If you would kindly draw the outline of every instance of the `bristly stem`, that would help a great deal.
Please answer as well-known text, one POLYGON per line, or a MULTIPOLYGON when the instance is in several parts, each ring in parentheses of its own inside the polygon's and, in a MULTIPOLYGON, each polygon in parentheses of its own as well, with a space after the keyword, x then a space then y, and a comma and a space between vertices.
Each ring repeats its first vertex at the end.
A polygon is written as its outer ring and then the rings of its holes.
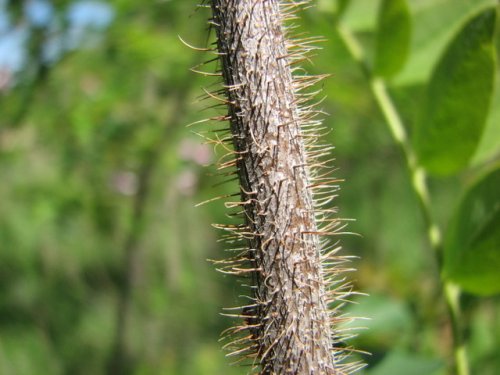
POLYGON ((345 298, 351 291, 345 287, 339 274, 345 270, 339 264, 346 260, 336 254, 338 247, 327 249, 324 238, 340 231, 344 223, 331 215, 336 211, 322 205, 329 204, 338 189, 336 178, 324 170, 318 173, 317 167, 327 168, 323 156, 327 153, 325 147, 314 143, 319 137, 317 114, 310 106, 308 88, 322 77, 294 76, 294 63, 299 62, 313 46, 308 45, 315 39, 290 40, 284 22, 292 16, 300 2, 272 0, 211 0, 212 22, 217 35, 217 54, 220 60, 224 89, 206 94, 227 105, 230 131, 226 139, 232 146, 232 160, 219 166, 236 168, 240 186, 240 202, 226 202, 226 207, 238 209, 245 223, 238 225, 218 226, 230 233, 229 242, 241 252, 236 258, 220 261, 222 271, 232 275, 249 276, 251 287, 248 305, 243 306, 231 316, 243 319, 242 324, 229 330, 229 343, 225 346, 236 356, 249 360, 259 374, 306 374, 345 375, 357 366, 342 363, 342 344, 337 344, 340 338, 338 328, 342 319, 330 310, 330 305, 345 298), (333 262, 323 262, 328 256, 333 262))
MULTIPOLYGON (((415 152, 410 143, 403 123, 397 109, 388 92, 386 83, 382 78, 374 76, 365 58, 363 48, 352 31, 346 26, 338 22, 337 29, 341 39, 354 60, 359 64, 369 83, 371 91, 385 119, 391 135, 403 152, 411 180, 411 184, 418 200, 426 227, 427 235, 430 244, 436 255, 439 266, 442 267, 442 239, 441 230, 432 215, 431 202, 427 184, 425 170, 419 165, 415 152)), ((453 334, 453 340, 455 363, 456 370, 458 375, 470 375, 469 367, 466 352, 460 305, 460 289, 446 280, 442 280, 443 293, 446 302, 453 334)))

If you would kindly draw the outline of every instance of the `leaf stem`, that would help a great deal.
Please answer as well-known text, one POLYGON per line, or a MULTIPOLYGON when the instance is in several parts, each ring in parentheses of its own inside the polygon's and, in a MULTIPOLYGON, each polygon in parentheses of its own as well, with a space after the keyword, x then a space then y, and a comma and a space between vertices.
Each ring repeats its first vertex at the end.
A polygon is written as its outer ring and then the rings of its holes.
MULTIPOLYGON (((373 76, 370 68, 366 61, 363 49, 356 37, 348 27, 338 22, 337 29, 341 39, 354 60, 359 64, 369 83, 371 91, 388 125, 391 135, 403 152, 411 179, 411 183, 416 195, 423 215, 429 242, 436 255, 441 270, 442 264, 442 237, 440 228, 432 216, 431 203, 425 170, 419 164, 414 150, 409 142, 405 127, 395 105, 388 92, 386 83, 382 78, 373 76)), ((460 291, 459 287, 445 280, 442 280, 443 293, 447 306, 453 333, 453 344, 456 370, 458 375, 470 375, 469 366, 466 353, 465 342, 461 322, 460 291)))
POLYGON ((463 321, 460 306, 460 290, 458 286, 449 282, 444 282, 444 294, 446 299, 452 325, 454 342, 454 351, 456 371, 458 375, 469 375, 470 373, 466 350, 465 339, 464 341, 462 322, 463 321))

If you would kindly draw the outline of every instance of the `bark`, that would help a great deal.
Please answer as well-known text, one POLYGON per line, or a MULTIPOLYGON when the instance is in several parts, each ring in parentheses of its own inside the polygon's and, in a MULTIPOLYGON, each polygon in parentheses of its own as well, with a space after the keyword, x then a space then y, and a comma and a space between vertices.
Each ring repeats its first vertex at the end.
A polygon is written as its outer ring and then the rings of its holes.
MULTIPOLYGON (((292 52, 293 46, 286 34, 284 5, 276 0, 212 0, 213 23, 215 27, 229 114, 232 141, 241 190, 241 202, 233 204, 243 209, 246 224, 233 228, 225 228, 246 241, 249 247, 236 260, 227 262, 226 272, 238 274, 250 274, 252 279, 252 301, 239 316, 245 319, 244 324, 230 331, 237 335, 235 353, 252 358, 262 374, 345 374, 334 353, 334 332, 331 325, 325 276, 321 260, 321 235, 329 229, 319 229, 315 218, 325 212, 315 208, 312 188, 315 183, 310 158, 306 152, 308 135, 304 128, 316 122, 308 117, 312 114, 299 105, 303 98, 296 92, 310 81, 294 79, 292 65, 297 56, 292 52), (250 266, 244 266, 244 261, 250 262, 250 266)), ((330 220, 331 229, 338 223, 330 220)))

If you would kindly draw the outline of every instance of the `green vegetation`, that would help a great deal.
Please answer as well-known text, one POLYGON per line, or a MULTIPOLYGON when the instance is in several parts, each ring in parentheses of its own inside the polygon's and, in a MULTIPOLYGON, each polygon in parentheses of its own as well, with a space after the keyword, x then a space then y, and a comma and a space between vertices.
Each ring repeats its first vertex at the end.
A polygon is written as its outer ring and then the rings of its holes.
MULTIPOLYGON (((230 222, 224 207, 216 201, 194 208, 197 203, 236 191, 235 182, 220 184, 209 164, 224 154, 193 133, 215 130, 216 124, 187 125, 208 116, 224 115, 224 110, 207 108, 215 103, 196 100, 218 79, 191 73, 189 67, 213 73, 214 63, 198 66, 213 56, 185 47, 178 37, 197 47, 205 47, 213 40, 207 29, 208 12, 185 0, 139 2, 131 0, 96 1, 92 4, 108 4, 109 25, 104 10, 94 12, 92 27, 77 31, 69 9, 86 1, 48 1, 54 6, 46 23, 29 17, 21 1, 0 1, 0 19, 8 14, 9 23, 0 22, 0 47, 13 30, 25 30, 24 59, 15 70, 0 67, 0 374, 225 374, 245 374, 247 369, 230 365, 216 340, 232 322, 219 314, 222 307, 239 305, 236 280, 218 274, 207 260, 226 257, 217 239, 222 235, 209 224, 230 222)), ((498 64, 499 35, 498 6, 495 0, 467 0, 347 1, 319 0, 296 21, 300 32, 326 37, 321 50, 303 67, 315 74, 334 73, 323 86, 328 141, 334 145, 338 177, 345 179, 336 205, 342 218, 356 218, 348 229, 363 236, 342 236, 343 253, 357 256, 351 276, 356 290, 370 294, 345 307, 346 312, 372 320, 358 320, 355 325, 365 327, 350 344, 372 355, 358 354, 369 365, 361 372, 370 375, 428 374, 441 375, 454 373, 495 375, 500 367, 500 310, 499 289, 500 247, 499 212, 500 98, 498 64)))

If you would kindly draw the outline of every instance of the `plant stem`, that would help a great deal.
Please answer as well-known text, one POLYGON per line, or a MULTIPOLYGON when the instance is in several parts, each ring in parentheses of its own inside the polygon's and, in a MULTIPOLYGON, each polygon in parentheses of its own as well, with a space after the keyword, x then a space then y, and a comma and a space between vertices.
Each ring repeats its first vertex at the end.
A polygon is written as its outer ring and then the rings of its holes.
POLYGON ((453 330, 455 363, 456 369, 458 375, 469 375, 470 373, 466 350, 465 340, 464 340, 462 323, 462 316, 460 306, 460 290, 458 286, 449 282, 444 282, 444 292, 447 303, 453 330))
MULTIPOLYGON (((240 202, 227 202, 230 206, 241 207, 244 224, 221 227, 235 235, 230 241, 242 240, 236 247, 246 249, 239 256, 223 263, 223 272, 241 277, 250 275, 252 286, 249 305, 242 306, 238 317, 245 321, 228 331, 231 341, 225 346, 236 355, 252 359, 254 366, 259 365, 260 374, 307 374, 340 375, 349 373, 358 365, 341 362, 342 355, 336 344, 340 320, 329 312, 328 306, 340 300, 341 291, 328 290, 328 284, 333 283, 342 271, 341 267, 329 269, 323 260, 325 252, 322 238, 337 232, 339 222, 335 217, 326 218, 333 212, 319 207, 313 199, 321 186, 332 189, 331 181, 336 179, 327 173, 314 171, 326 163, 318 159, 318 147, 310 144, 320 135, 312 129, 320 125, 306 106, 300 106, 307 98, 300 93, 320 77, 294 76, 291 65, 306 55, 310 47, 298 45, 291 47, 294 42, 288 38, 286 21, 297 6, 294 1, 212 0, 213 22, 217 35, 217 52, 220 58, 230 124, 231 136, 227 138, 234 146, 232 167, 236 166, 241 191, 240 202)), ((342 261, 341 256, 335 256, 334 265, 342 261)))
MULTIPOLYGON (((393 138, 403 152, 408 170, 410 174, 412 187, 415 192, 423 215, 429 242, 436 255, 439 267, 442 268, 442 237, 440 228, 432 217, 431 202, 426 180, 425 170, 419 165, 416 155, 408 139, 405 127, 397 110, 388 92, 386 82, 381 77, 374 77, 365 59, 362 47, 351 30, 341 23, 337 23, 338 32, 347 49, 353 58, 360 66, 370 85, 371 91, 385 119, 393 138)), ((445 280, 442 280, 443 293, 447 306, 453 333, 453 344, 456 370, 458 375, 470 375, 469 366, 466 353, 465 342, 461 323, 460 292, 459 287, 445 280)))

